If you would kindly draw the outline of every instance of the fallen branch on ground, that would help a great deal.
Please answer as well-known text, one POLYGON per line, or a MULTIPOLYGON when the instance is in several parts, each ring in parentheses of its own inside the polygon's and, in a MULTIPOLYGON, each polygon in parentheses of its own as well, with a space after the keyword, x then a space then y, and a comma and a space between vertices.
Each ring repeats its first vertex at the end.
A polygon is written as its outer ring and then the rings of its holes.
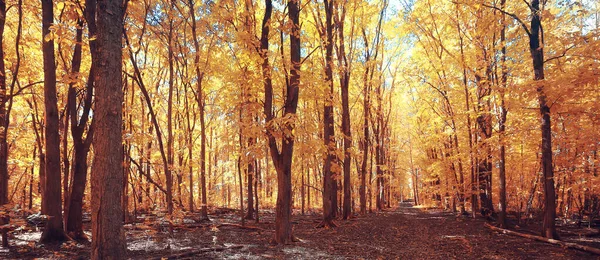
POLYGON ((224 223, 223 223, 216 226, 218 228, 226 226, 235 227, 243 229, 253 230, 262 231, 268 231, 264 229, 259 227, 251 226, 243 226, 238 224, 224 223))
POLYGON ((561 246, 563 247, 576 249, 590 253, 600 255, 600 249, 595 248, 574 243, 561 241, 560 240, 550 239, 539 236, 521 233, 493 226, 485 222, 485 226, 493 230, 506 234, 527 238, 538 241, 545 242, 561 246))
POLYGON ((177 259, 189 257, 200 254, 204 253, 213 252, 218 252, 231 249, 240 249, 244 247, 241 245, 235 245, 237 246, 221 247, 203 248, 203 249, 188 251, 181 253, 175 254, 165 257, 159 257, 153 258, 153 260, 170 259, 177 259))

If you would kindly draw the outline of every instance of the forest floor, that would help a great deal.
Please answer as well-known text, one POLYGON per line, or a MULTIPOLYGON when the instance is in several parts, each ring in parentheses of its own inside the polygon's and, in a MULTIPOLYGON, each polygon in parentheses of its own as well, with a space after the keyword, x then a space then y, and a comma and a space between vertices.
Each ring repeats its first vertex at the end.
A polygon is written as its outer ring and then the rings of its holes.
MULTIPOLYGON (((425 210, 413 207, 407 203, 402 203, 400 207, 379 213, 375 213, 346 220, 338 220, 336 228, 314 228, 321 222, 318 214, 293 217, 294 234, 300 241, 288 246, 274 246, 270 244, 274 226, 272 213, 262 213, 260 224, 248 220, 245 227, 239 226, 239 215, 233 214, 213 215, 210 223, 199 224, 190 222, 173 226, 173 233, 169 234, 169 228, 159 225, 152 228, 143 224, 126 225, 128 253, 132 259, 159 259, 163 258, 192 259, 596 259, 598 256, 545 243, 498 233, 484 227, 485 219, 474 219, 435 209, 425 210)), ((0 258, 85 259, 89 258, 89 246, 71 242, 63 244, 58 248, 45 248, 34 243, 39 237, 39 232, 16 235, 13 247, 9 250, 0 249, 0 258)), ((584 242, 589 246, 600 247, 600 243, 589 240, 584 242)), ((566 240, 576 240, 581 238, 575 237, 566 240)))

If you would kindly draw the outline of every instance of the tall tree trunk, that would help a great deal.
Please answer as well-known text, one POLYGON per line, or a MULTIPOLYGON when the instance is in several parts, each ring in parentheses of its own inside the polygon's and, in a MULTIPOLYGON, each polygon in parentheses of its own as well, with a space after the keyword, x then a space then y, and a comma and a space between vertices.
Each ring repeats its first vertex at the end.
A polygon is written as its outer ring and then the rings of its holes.
POLYGON ((343 143, 344 147, 343 174, 343 178, 344 182, 343 187, 343 219, 348 219, 352 212, 352 207, 351 202, 352 198, 351 193, 351 178, 350 174, 351 168, 351 159, 352 141, 350 115, 349 100, 349 87, 350 71, 349 64, 345 49, 344 36, 345 4, 341 4, 341 13, 336 21, 337 25, 338 38, 339 42, 338 61, 340 67, 340 83, 342 102, 342 131, 344 135, 343 143))
POLYGON ((260 160, 256 159, 254 162, 256 166, 256 174, 254 182, 255 192, 254 194, 255 198, 255 219, 256 223, 259 223, 259 187, 261 175, 261 169, 260 160))
MULTIPOLYGON (((253 178, 255 174, 256 168, 255 170, 254 160, 250 158, 247 159, 251 159, 247 164, 247 198, 248 196, 247 203, 247 210, 245 218, 251 220, 255 219, 254 218, 254 195, 253 190, 254 182, 253 178)), ((254 138, 249 138, 248 143, 248 148, 251 149, 251 148, 254 144, 254 138)))
POLYGON ((92 200, 96 203, 92 203, 92 234, 91 259, 122 259, 126 257, 126 247, 123 226, 123 209, 121 203, 114 203, 122 201, 123 175, 123 157, 122 134, 123 115, 122 104, 124 100, 122 86, 122 50, 123 22, 126 4, 120 0, 99 0, 96 18, 98 27, 97 39, 98 61, 95 73, 96 91, 96 107, 94 115, 97 128, 93 142, 95 154, 92 172, 92 200))
MULTIPOLYGON (((7 97, 6 79, 4 57, 3 38, 4 40, 4 31, 6 19, 6 4, 4 0, 0 0, 0 124, 3 128, 0 132, 0 206, 8 203, 8 180, 9 180, 7 163, 8 155, 7 133, 6 129, 7 115, 6 109, 7 97)), ((1 238, 2 236, 2 247, 8 247, 8 236, 6 231, 2 231, 1 238)), ((8 224, 8 217, 0 217, 0 225, 8 224)))
MULTIPOLYGON (((276 137, 272 133, 273 129, 266 129, 270 153, 277 173, 277 178, 278 188, 276 209, 274 242, 278 244, 284 244, 292 242, 293 238, 291 224, 292 211, 291 204, 291 186, 292 162, 294 141, 294 136, 290 134, 284 135, 281 141, 281 150, 279 150, 276 137)), ((284 117, 294 117, 297 109, 300 78, 301 59, 300 28, 299 18, 300 14, 299 1, 295 0, 288 1, 289 18, 292 26, 290 36, 290 54, 291 68, 289 77, 289 81, 286 85, 287 89, 284 107, 284 117)), ((263 60, 262 64, 263 80, 265 92, 264 112, 266 117, 266 123, 268 127, 271 122, 274 118, 273 107, 273 90, 271 76, 271 70, 268 57, 269 35, 269 26, 272 10, 272 0, 265 0, 265 13, 262 23, 262 30, 260 40, 260 55, 263 60)), ((294 123, 289 123, 285 125, 285 133, 292 133, 294 129, 294 123)))
MULTIPOLYGON (((80 116, 77 106, 77 96, 75 86, 70 83, 68 95, 69 101, 69 109, 71 125, 71 133, 73 141, 74 151, 73 157, 72 180, 70 190, 69 201, 65 209, 66 219, 66 232, 73 238, 80 241, 88 240, 83 231, 82 217, 84 192, 87 180, 87 167, 88 169, 87 157, 93 137, 93 124, 89 125, 86 138, 82 138, 87 124, 91 109, 94 81, 94 61, 97 57, 96 41, 89 41, 92 62, 87 80, 86 91, 83 103, 83 110, 80 116)), ((86 0, 85 16, 88 26, 88 35, 96 35, 96 26, 95 22, 96 6, 96 0, 86 0)), ((82 49, 81 44, 76 44, 72 62, 72 72, 78 72, 80 66, 82 49)), ((79 21, 80 27, 77 31, 76 42, 81 43, 83 34, 83 21, 79 21)))
MULTIPOLYGON (((369 73, 370 66, 366 66, 365 71, 363 78, 363 133, 362 148, 363 152, 362 157, 361 171, 359 192, 360 194, 360 206, 362 214, 366 214, 367 210, 366 182, 367 172, 367 166, 369 155, 370 140, 369 131, 370 102, 370 88, 369 73)), ((363 37, 365 46, 365 64, 369 64, 370 58, 369 45, 368 40, 366 36, 365 30, 363 28, 363 37)))
POLYGON ((334 125, 333 100, 334 87, 333 80, 333 62, 332 58, 333 52, 333 24, 332 20, 333 12, 333 2, 325 0, 324 4, 326 16, 325 26, 326 34, 326 38, 324 42, 326 51, 325 58, 325 74, 327 83, 329 88, 324 101, 323 126, 323 139, 326 150, 326 155, 324 156, 323 171, 323 220, 319 226, 324 227, 333 227, 337 226, 333 222, 337 209, 337 193, 335 185, 336 180, 332 165, 337 163, 335 152, 336 147, 335 140, 334 125))
MULTIPOLYGON (((168 84, 167 117, 167 155, 168 167, 165 172, 166 186, 167 194, 166 192, 167 211, 170 216, 173 212, 173 182, 172 171, 174 164, 174 155, 173 148, 174 144, 172 118, 174 81, 173 40, 173 18, 169 17, 169 23, 168 40, 167 40, 169 72, 168 84)), ((171 9, 174 9, 174 2, 172 2, 171 9)))
POLYGON ((45 168, 45 187, 42 202, 46 208, 46 213, 49 217, 41 237, 40 242, 47 243, 61 242, 65 240, 66 236, 63 229, 61 183, 60 148, 59 121, 57 103, 56 72, 54 49, 54 40, 45 38, 50 32, 50 26, 54 23, 53 8, 53 0, 42 0, 42 26, 44 81, 44 98, 45 114, 44 118, 45 132, 45 149, 46 153, 45 168))
POLYGON ((188 151, 187 158, 188 172, 189 178, 188 176, 189 186, 189 195, 188 199, 189 209, 190 212, 194 212, 194 185, 192 160, 193 158, 193 138, 192 134, 195 127, 195 122, 193 127, 190 118, 190 110, 189 106, 188 97, 186 96, 184 97, 186 116, 186 123, 187 127, 186 140, 186 144, 188 151))
POLYGON ((205 111, 205 103, 204 90, 202 86, 202 82, 204 75, 204 73, 200 71, 200 54, 199 52, 200 48, 197 34, 195 13, 194 0, 189 0, 188 2, 190 14, 192 18, 192 34, 194 41, 195 52, 196 51, 194 60, 197 79, 197 86, 196 97, 200 112, 201 136, 200 166, 201 203, 201 220, 209 220, 208 216, 207 205, 206 178, 206 134, 205 111))
MULTIPOLYGON (((479 197, 481 204, 481 214, 486 215, 493 213, 492 190, 492 155, 491 146, 489 142, 492 136, 492 121, 490 96, 492 89, 492 66, 488 59, 485 43, 483 43, 477 51, 476 60, 477 66, 474 77, 477 90, 476 94, 477 100, 476 108, 478 115, 476 119, 477 127, 477 134, 479 156, 477 158, 477 164, 479 197)), ((485 40, 480 35, 485 33, 488 28, 484 27, 483 21, 487 18, 483 8, 474 13, 477 21, 477 29, 476 41, 481 42, 485 40)))
MULTIPOLYGON (((552 144, 552 136, 551 125, 550 108, 547 102, 544 87, 541 82, 537 88, 541 119, 542 151, 542 168, 544 184, 544 200, 545 198, 544 209, 543 234, 546 238, 556 239, 558 236, 555 226, 556 210, 556 200, 554 183, 552 144)), ((541 34, 542 30, 540 11, 540 0, 533 0, 531 3, 531 31, 529 36, 530 42, 530 51, 532 59, 535 81, 541 81, 545 79, 544 74, 544 64, 543 39, 541 34)))
MULTIPOLYGON (((305 215, 306 197, 306 191, 305 187, 306 185, 305 180, 305 176, 306 174, 304 168, 304 164, 302 164, 301 167, 301 185, 300 189, 301 195, 301 214, 304 215, 305 215)), ((303 163, 304 162, 304 158, 302 158, 303 163)))
MULTIPOLYGON (((501 17, 501 27, 502 25, 501 34, 501 78, 500 95, 501 103, 500 108, 499 131, 500 152, 499 171, 499 183, 500 209, 498 222, 502 228, 506 228, 507 199, 506 194, 506 162, 505 139, 505 134, 507 114, 507 110, 505 102, 505 93, 507 85, 506 55, 506 48, 505 44, 506 40, 506 15, 503 13, 501 17)), ((506 0, 501 0, 500 5, 504 9, 506 0)))

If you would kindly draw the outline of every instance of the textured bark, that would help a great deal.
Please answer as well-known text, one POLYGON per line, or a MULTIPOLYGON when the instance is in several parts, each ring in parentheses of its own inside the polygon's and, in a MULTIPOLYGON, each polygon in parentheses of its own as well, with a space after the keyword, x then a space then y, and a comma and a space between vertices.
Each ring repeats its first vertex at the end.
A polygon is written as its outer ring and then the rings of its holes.
MULTIPOLYGON (((83 231, 82 219, 83 207, 83 201, 87 179, 87 171, 88 165, 87 158, 93 136, 93 125, 89 125, 86 137, 84 139, 83 134, 88 124, 88 120, 91 109, 94 81, 94 60, 96 56, 96 44, 94 40, 89 42, 92 59, 92 64, 90 70, 86 87, 86 91, 83 103, 83 110, 79 118, 79 112, 77 108, 76 90, 73 84, 70 85, 68 94, 71 125, 71 131, 74 149, 72 175, 72 181, 70 189, 69 201, 65 210, 66 218, 66 230, 69 236, 77 240, 88 240, 83 231)), ((96 13, 96 0, 86 0, 85 16, 88 26, 88 35, 96 35, 95 15, 96 13)), ((72 64, 73 72, 78 72, 81 61, 81 44, 77 44, 75 47, 72 64)), ((81 28, 77 30, 76 42, 81 42, 83 33, 81 28)), ((83 26, 82 20, 79 26, 83 26)))
MULTIPOLYGON (((505 228, 506 226, 507 201, 506 192, 506 161, 505 136, 507 113, 505 102, 505 93, 507 85, 507 81, 506 56, 506 49, 505 45, 506 39, 506 24, 504 12, 501 17, 501 23, 502 27, 501 32, 501 66, 501 78, 500 95, 501 99, 499 125, 500 158, 499 165, 499 192, 500 200, 499 198, 500 205, 499 218, 498 220, 500 227, 505 228)), ((502 9, 505 6, 506 0, 501 0, 500 4, 502 9)))
MULTIPOLYGON (((542 163, 544 199, 545 200, 544 207, 543 233, 544 237, 554 239, 558 238, 555 225, 556 211, 556 202, 553 167, 552 140, 550 108, 547 103, 546 96, 544 90, 544 86, 540 84, 537 88, 540 113, 541 117, 542 153, 542 163)), ((533 63, 534 77, 534 81, 539 81, 544 80, 544 58, 543 45, 541 31, 540 3, 539 0, 533 0, 531 3, 532 13, 530 38, 530 51, 533 63)))
POLYGON ((122 192, 124 180, 123 169, 122 122, 123 118, 122 105, 123 101, 122 78, 122 51, 121 44, 123 33, 123 19, 125 7, 123 1, 119 0, 98 0, 96 21, 98 26, 97 40, 98 48, 98 61, 95 73, 96 91, 96 107, 94 114, 96 125, 96 131, 93 142, 95 154, 92 172, 92 222, 92 259, 124 259, 126 255, 126 248, 123 227, 123 209, 121 203, 114 203, 122 201, 122 192))
MULTIPOLYGON (((480 210, 482 215, 488 215, 494 212, 492 198, 492 150, 489 141, 492 136, 492 121, 490 95, 491 95, 493 78, 492 71, 492 65, 487 56, 487 47, 483 45, 477 50, 476 59, 477 67, 475 71, 476 94, 477 100, 476 106, 477 114, 476 122, 477 124, 476 141, 478 144, 478 151, 477 164, 479 199, 481 203, 481 208, 480 210)), ((486 19, 487 13, 483 13, 485 9, 481 9, 474 13, 477 21, 477 31, 484 32, 488 29, 481 20, 486 19)), ((481 36, 476 36, 476 41, 483 42, 486 40, 481 36)))
MULTIPOLYGON (((262 30, 260 40, 260 53, 262 60, 263 83, 265 92, 264 112, 266 117, 267 131, 267 136, 270 154, 277 173, 277 188, 278 186, 275 223, 275 232, 273 241, 278 244, 286 244, 293 241, 291 222, 292 211, 291 204, 291 184, 293 147, 295 139, 292 134, 284 135, 281 141, 281 150, 279 150, 276 137, 273 135, 271 125, 274 118, 273 107, 273 89, 271 75, 271 70, 268 57, 269 38, 269 26, 273 6, 271 0, 265 0, 265 13, 262 23, 262 30)), ((301 57, 300 32, 300 27, 299 18, 300 14, 299 1, 295 0, 288 1, 289 18, 292 26, 290 37, 290 60, 292 65, 290 70, 289 81, 286 85, 286 95, 283 112, 285 117, 290 117, 294 118, 297 110, 300 78, 301 57)), ((289 133, 293 133, 295 123, 291 122, 284 125, 284 132, 289 133)))
POLYGON ((341 4, 341 9, 336 17, 337 30, 339 43, 338 52, 338 61, 340 68, 340 85, 342 101, 342 131, 344 135, 343 143, 344 147, 343 174, 343 219, 348 219, 352 212, 352 207, 351 202, 352 198, 351 193, 351 178, 350 174, 351 168, 351 157, 352 141, 350 115, 349 98, 349 91, 350 67, 349 60, 346 56, 344 37, 344 23, 346 11, 344 4, 341 4))
MULTIPOLYGON (((369 155, 370 138, 369 134, 370 98, 370 90, 369 71, 370 67, 366 65, 365 72, 363 78, 363 123, 362 158, 361 171, 359 192, 360 194, 360 209, 362 215, 367 213, 366 179, 368 171, 367 170, 367 166, 369 155)), ((366 36, 365 30, 363 28, 363 38, 365 46, 365 64, 369 64, 370 58, 369 45, 368 40, 366 36)))
MULTIPOLYGON (((8 180, 9 180, 7 163, 8 155, 6 122, 7 122, 6 104, 7 100, 6 82, 3 44, 5 23, 6 19, 6 4, 4 0, 0 0, 0 124, 3 128, 0 132, 0 206, 8 203, 8 180)), ((6 231, 2 231, 2 247, 8 247, 8 237, 6 231)), ((0 225, 7 224, 9 219, 1 216, 0 221, 0 225)))
POLYGON ((54 41, 44 39, 50 32, 50 27, 53 22, 53 4, 52 0, 42 0, 42 28, 43 44, 42 49, 43 53, 44 81, 44 102, 45 112, 44 116, 45 134, 45 149, 46 153, 45 164, 45 179, 44 192, 41 203, 45 205, 46 213, 49 217, 41 237, 40 242, 45 243, 50 243, 61 242, 65 240, 66 236, 63 229, 61 186, 60 146, 59 125, 59 120, 57 104, 56 71, 54 48, 54 41))
POLYGON ((194 4, 193 0, 189 0, 188 2, 191 18, 192 16, 192 34, 194 41, 194 46, 196 51, 194 60, 197 79, 197 86, 196 97, 200 112, 201 140, 200 163, 201 206, 201 220, 208 220, 206 182, 206 134, 205 111, 205 103, 204 90, 202 84, 204 73, 200 71, 200 63, 199 65, 200 54, 198 50, 200 49, 197 34, 195 12, 194 4))
MULTIPOLYGON (((168 67, 169 71, 168 86, 167 115, 167 160, 168 166, 165 172, 166 186, 167 193, 166 194, 167 210, 169 215, 173 213, 173 181, 172 170, 174 166, 174 155, 173 148, 174 144, 173 127, 173 116, 172 112, 173 108, 174 74, 173 31, 173 18, 169 17, 168 46, 168 67)), ((175 9, 172 3, 170 9, 175 9)))
MULTIPOLYGON (((475 168, 473 156, 473 132, 472 127, 471 114, 467 113, 466 119, 469 149, 470 177, 471 184, 469 188, 471 194, 470 198, 471 202, 471 209, 474 217, 477 210, 477 193, 476 195, 477 188, 475 185, 475 168)), ((464 51, 464 38, 460 24, 457 22, 457 27, 457 31, 459 38, 462 69, 462 80, 465 96, 465 111, 469 111, 471 110, 469 89, 467 77, 467 70, 464 51)), ((460 179, 460 183, 462 186, 462 193, 461 195, 462 199, 460 207, 461 213, 465 213, 465 204, 467 187, 465 185, 465 176, 461 169, 460 179)), ((458 10, 458 3, 456 6, 456 15, 457 21, 459 15, 458 10)), ((457 136, 455 135, 455 140, 457 140, 457 136)))
POLYGON ((326 38, 324 43, 326 52, 325 55, 325 74, 327 83, 329 88, 324 101, 323 126, 323 139, 327 154, 324 156, 323 169, 323 218, 322 223, 318 226, 328 227, 334 227, 333 219, 335 218, 337 207, 337 198, 335 173, 332 166, 337 163, 335 152, 336 147, 335 140, 334 124, 333 101, 334 86, 333 81, 333 24, 332 20, 333 12, 333 2, 326 0, 324 2, 326 17, 324 26, 326 31, 326 38))
MULTIPOLYGON (((253 188, 254 184, 255 166, 253 160, 251 160, 247 165, 246 174, 247 172, 247 184, 246 182, 247 190, 247 197, 248 195, 247 204, 247 209, 245 218, 251 220, 255 219, 254 218, 254 195, 253 188)), ((251 148, 254 142, 254 138, 250 138, 248 144, 251 148)))

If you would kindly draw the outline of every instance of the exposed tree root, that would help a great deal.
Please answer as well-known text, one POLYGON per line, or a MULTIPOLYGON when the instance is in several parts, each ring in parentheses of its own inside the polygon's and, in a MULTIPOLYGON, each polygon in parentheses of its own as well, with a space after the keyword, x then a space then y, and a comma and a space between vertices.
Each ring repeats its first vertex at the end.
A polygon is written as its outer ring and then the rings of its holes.
POLYGON ((314 228, 334 228, 338 226, 331 220, 324 220, 320 222, 321 223, 314 228))

